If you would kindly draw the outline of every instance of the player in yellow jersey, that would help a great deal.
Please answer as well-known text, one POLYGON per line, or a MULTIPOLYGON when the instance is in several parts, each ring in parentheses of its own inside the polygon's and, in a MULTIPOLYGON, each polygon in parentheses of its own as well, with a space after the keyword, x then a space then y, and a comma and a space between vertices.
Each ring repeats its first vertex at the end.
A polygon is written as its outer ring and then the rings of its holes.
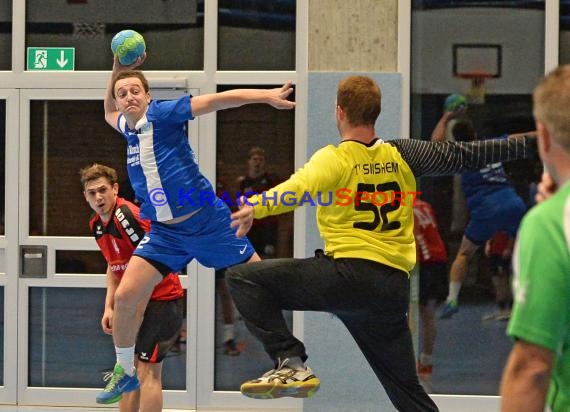
POLYGON ((304 344, 292 335, 282 315, 282 309, 332 312, 343 322, 359 346, 398 411, 438 411, 437 407, 420 385, 417 377, 411 336, 407 320, 409 300, 409 273, 416 261, 413 208, 416 191, 415 176, 456 173, 469 168, 477 168, 489 163, 536 155, 536 138, 524 136, 510 139, 457 143, 453 142, 435 143, 410 138, 385 142, 377 137, 374 126, 381 110, 381 90, 369 76, 351 76, 341 81, 337 90, 336 119, 341 141, 338 146, 329 145, 317 151, 306 164, 286 181, 259 195, 244 199, 239 211, 231 215, 238 237, 246 234, 254 219, 283 213, 305 204, 316 204, 318 228, 325 244, 325 249, 306 259, 274 259, 252 264, 235 266, 227 271, 227 280, 236 305, 251 332, 260 339, 276 367, 258 379, 245 382, 240 390, 246 396, 263 399, 286 396, 310 397, 319 389, 320 381, 304 363, 307 358, 304 344))

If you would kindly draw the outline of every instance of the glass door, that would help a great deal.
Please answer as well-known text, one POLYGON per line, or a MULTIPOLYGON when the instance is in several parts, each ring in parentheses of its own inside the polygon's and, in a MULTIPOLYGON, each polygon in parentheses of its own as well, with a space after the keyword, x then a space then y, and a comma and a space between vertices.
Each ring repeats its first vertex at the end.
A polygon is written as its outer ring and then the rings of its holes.
MULTIPOLYGON (((102 375, 113 367, 115 360, 112 339, 101 330, 100 321, 104 308, 106 263, 89 231, 88 222, 92 212, 83 196, 78 171, 95 161, 115 168, 119 174, 120 195, 126 198, 132 197, 125 166, 125 143, 121 136, 104 122, 102 102, 103 90, 35 90, 21 91, 20 112, 19 173, 19 187, 13 193, 19 193, 18 222, 19 247, 15 253, 19 262, 18 301, 18 403, 24 405, 95 406, 95 397, 104 385, 102 375)), ((170 353, 164 361, 163 384, 165 391, 164 403, 166 408, 190 408, 196 404, 195 345, 189 344, 170 353)), ((185 89, 153 92, 154 98, 173 98, 189 91, 185 89)), ((191 302, 196 288, 190 287, 197 277, 184 275, 181 279, 191 302)), ((195 325, 195 310, 189 309, 187 319, 188 325, 195 325)), ((198 121, 189 127, 197 129, 191 135, 197 136, 198 121)), ((189 342, 195 328, 189 327, 189 342)), ((189 267, 188 273, 196 272, 196 267, 189 267)))
MULTIPOLYGON (((532 91, 545 70, 545 35, 550 29, 546 10, 555 2, 533 1, 528 2, 428 1, 412 1, 411 14, 411 109, 410 128, 412 136, 427 139, 483 139, 534 130, 532 111, 532 91), (525 42, 512 33, 522 26, 531 36, 525 42)), ((504 245, 499 254, 492 247, 512 229, 496 225, 502 218, 491 213, 482 218, 474 206, 475 194, 485 189, 485 197, 495 191, 490 183, 501 174, 528 209, 533 203, 532 189, 540 177, 542 167, 539 161, 526 159, 508 163, 489 165, 489 170, 497 171, 492 180, 483 168, 479 172, 481 184, 475 188, 473 174, 453 177, 422 177, 418 183, 424 200, 432 204, 448 254, 448 266, 444 274, 449 280, 449 293, 436 312, 435 324, 423 322, 420 329, 420 346, 421 356, 432 361, 433 373, 422 380, 429 393, 434 394, 439 406, 455 410, 466 405, 483 410, 497 410, 499 402, 499 386, 504 366, 512 347, 512 340, 505 334, 513 298, 510 294, 511 272, 509 247, 504 245)))

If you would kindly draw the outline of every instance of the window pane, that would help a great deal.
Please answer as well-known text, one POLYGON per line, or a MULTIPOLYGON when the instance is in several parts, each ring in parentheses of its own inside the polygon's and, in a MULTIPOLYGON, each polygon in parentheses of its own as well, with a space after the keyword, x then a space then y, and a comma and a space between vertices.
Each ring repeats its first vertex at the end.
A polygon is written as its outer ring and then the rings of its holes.
POLYGON ((296 0, 281 0, 277 1, 255 0, 242 1, 228 0, 220 0, 218 15, 218 69, 223 70, 295 70, 295 64, 296 0))
POLYGON ((87 251, 65 250, 56 250, 56 273, 73 274, 105 274, 107 269, 107 264, 103 256, 100 251, 87 251))
MULTIPOLYGON (((3 361, 4 357, 4 336, 5 331, 4 324, 4 291, 5 291, 4 287, 0 287, 0 385, 4 385, 4 379, 3 381, 4 373, 4 365, 3 361)), ((0 271, 3 270, 1 267, 0 271)))
MULTIPOLYGON (((241 192, 255 191, 260 192, 277 184, 289 177, 294 172, 294 110, 277 110, 267 105, 248 105, 233 109, 217 112, 217 168, 216 172, 218 193, 222 199, 228 201, 231 208, 236 206, 236 196, 241 192)), ((270 241, 252 232, 268 232, 265 230, 251 231, 248 236, 259 254, 263 257, 292 257, 292 213, 282 215, 275 219, 261 220, 260 227, 278 227, 274 240, 270 241)), ((238 86, 226 86, 217 88, 221 91, 238 88, 238 86)), ((257 86, 239 86, 247 88, 254 88, 257 86)), ((279 87, 280 85, 262 87, 279 87)), ((296 99, 293 94, 291 100, 296 99)))
MULTIPOLYGON (((290 175, 294 168, 294 111, 278 111, 266 105, 249 105, 234 109, 217 112, 217 153, 216 184, 218 195, 234 209, 238 192, 256 191, 260 192, 279 183, 290 175)), ((216 273, 215 384, 215 390, 226 390, 237 391, 244 381, 265 373, 272 365, 260 342, 251 335, 235 311, 231 298, 227 293, 223 273, 216 273), (233 336, 233 342, 228 342, 233 336)), ((247 236, 262 258, 292 257, 293 215, 289 213, 273 218, 259 220, 247 236)), ((292 312, 285 312, 285 318, 292 326, 292 312)), ((236 88, 238 86, 228 86, 217 90, 220 91, 236 88)))
POLYGON ((5 149, 0 151, 0 236, 5 234, 5 200, 6 196, 5 189, 5 179, 6 173, 5 169, 6 163, 6 149, 5 151, 6 143, 6 100, 0 100, 0 147, 5 149))
MULTIPOLYGON (((112 369, 115 362, 114 348, 111 336, 103 334, 100 323, 105 301, 105 289, 79 288, 42 288, 36 287, 29 290, 29 363, 28 372, 29 386, 45 387, 102 388, 104 384, 102 378, 104 373, 112 369)), ((179 350, 168 355, 164 361, 163 389, 181 390, 186 388, 185 377, 186 360, 179 350)))
POLYGON ((2 1, 0 4, 0 56, 3 56, 0 60, 0 70, 11 70, 12 36, 12 1, 2 1))
POLYGON ((123 138, 102 120, 101 101, 55 100, 30 101, 30 218, 29 223, 30 235, 57 236, 91 236, 88 227, 88 221, 92 212, 83 196, 78 173, 80 169, 94 162, 99 162, 116 169, 119 177, 120 194, 128 198, 129 184, 124 164, 124 154, 127 146, 123 138), (43 165, 46 158, 48 163, 43 165))
MULTIPOLYGON (((544 2, 506 1, 483 2, 471 1, 442 1, 418 0, 413 2, 412 23, 412 57, 411 136, 428 140, 444 111, 444 103, 449 95, 456 93, 463 95, 468 101, 466 112, 456 112, 454 120, 449 121, 444 134, 448 139, 453 131, 452 123, 471 119, 478 139, 534 130, 532 111, 532 90, 544 71, 544 2), (523 39, 516 33, 523 27, 530 36, 523 39)), ((504 306, 507 312, 512 299, 501 295, 503 284, 508 285, 510 273, 508 268, 499 273, 480 247, 469 262, 463 277, 459 297, 459 312, 449 319, 437 320, 437 335, 433 352, 433 370, 430 389, 431 393, 497 395, 502 370, 513 342, 505 335, 506 317, 488 317, 504 306), (468 354, 462 348, 470 347, 468 354)), ((422 178, 419 183, 423 198, 433 206, 448 253, 448 266, 442 277, 447 279, 467 226, 481 230, 490 227, 493 233, 484 239, 477 239, 477 246, 483 246, 498 229, 504 229, 499 218, 488 217, 483 224, 472 221, 480 216, 466 205, 472 192, 480 190, 461 182, 461 176, 436 178, 422 178), (464 188, 470 189, 466 196, 464 188)), ((533 201, 529 191, 540 175, 541 165, 539 161, 523 160, 504 164, 506 173, 517 194, 527 206, 533 201)), ((420 351, 430 352, 422 329, 420 335, 420 351)), ((441 307, 434 314, 439 319, 441 307)))
POLYGON ((140 0, 67 2, 39 0, 26 0, 26 47, 75 47, 75 70, 110 70, 112 66, 111 38, 122 29, 132 29, 142 34, 147 45, 148 57, 144 65, 144 70, 203 70, 203 0, 175 0, 155 2, 141 2, 140 0))
POLYGON ((103 312, 105 293, 105 289, 51 288, 31 288, 29 292, 29 386, 46 387, 90 387, 97 388, 102 386, 102 373, 113 367, 115 359, 114 349, 111 337, 101 332, 100 319, 103 312), (87 347, 90 353, 86 356, 87 347))

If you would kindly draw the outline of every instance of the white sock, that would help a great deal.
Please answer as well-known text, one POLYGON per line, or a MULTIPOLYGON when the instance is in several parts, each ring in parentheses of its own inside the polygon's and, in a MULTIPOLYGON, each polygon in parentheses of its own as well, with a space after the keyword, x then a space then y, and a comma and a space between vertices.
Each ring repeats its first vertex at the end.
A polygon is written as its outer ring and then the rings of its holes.
POLYGON ((123 347, 123 348, 115 346, 116 355, 118 364, 121 365, 127 375, 132 376, 135 374, 134 361, 134 355, 135 345, 129 347, 123 347))
POLYGON ((420 356, 420 363, 423 365, 431 365, 432 363, 432 355, 427 355, 423 353, 421 353, 420 356))
POLYGON ((458 281, 450 281, 449 284, 449 294, 446 302, 448 303, 452 301, 458 301, 458 296, 460 292, 462 284, 462 282, 458 281))
POLYGON ((235 331, 235 327, 233 323, 231 324, 224 324, 223 327, 223 341, 226 342, 230 340, 235 340, 236 335, 235 331))

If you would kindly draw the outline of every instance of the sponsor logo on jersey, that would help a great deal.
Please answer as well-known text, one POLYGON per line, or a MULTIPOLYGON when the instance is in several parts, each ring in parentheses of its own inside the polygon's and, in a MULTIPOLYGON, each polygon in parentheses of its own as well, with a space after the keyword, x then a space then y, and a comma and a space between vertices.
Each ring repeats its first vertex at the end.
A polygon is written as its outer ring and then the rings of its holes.
POLYGON ((125 232, 129 237, 133 243, 137 243, 140 239, 138 235, 134 229, 131 226, 128 220, 125 215, 121 210, 120 208, 116 208, 115 215, 123 228, 125 232))
POLYGON ((124 272, 126 269, 128 265, 127 263, 122 263, 124 264, 114 264, 110 265, 111 271, 114 272, 124 272))
POLYGON ((140 165, 140 149, 138 144, 136 145, 129 145, 127 149, 127 165, 130 166, 135 166, 140 165))

